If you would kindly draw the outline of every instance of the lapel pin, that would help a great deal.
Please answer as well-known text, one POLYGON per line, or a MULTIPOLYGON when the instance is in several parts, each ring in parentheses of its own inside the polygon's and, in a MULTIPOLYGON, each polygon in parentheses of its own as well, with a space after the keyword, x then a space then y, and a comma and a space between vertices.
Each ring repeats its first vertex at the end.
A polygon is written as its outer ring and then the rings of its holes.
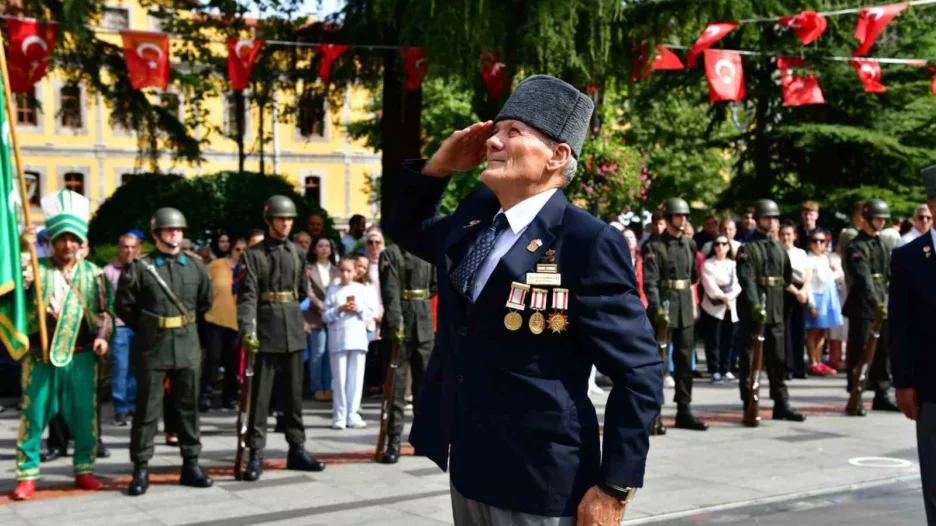
POLYGON ((527 247, 527 250, 532 253, 537 251, 543 244, 543 243, 541 239, 535 239, 531 241, 527 247))
POLYGON ((470 228, 480 224, 480 220, 474 219, 475 220, 471 220, 464 228, 470 228))
POLYGON ((931 255, 931 247, 929 246, 924 246, 923 249, 924 253, 926 258, 929 258, 931 255))

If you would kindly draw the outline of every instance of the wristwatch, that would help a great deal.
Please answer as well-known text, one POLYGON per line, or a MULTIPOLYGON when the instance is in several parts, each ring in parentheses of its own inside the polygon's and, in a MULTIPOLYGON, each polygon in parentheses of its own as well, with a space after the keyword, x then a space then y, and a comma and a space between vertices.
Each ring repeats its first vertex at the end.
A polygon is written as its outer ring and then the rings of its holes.
POLYGON ((621 486, 609 483, 602 482, 597 485, 601 490, 610 496, 618 500, 623 504, 629 504, 634 498, 638 488, 634 487, 621 486))

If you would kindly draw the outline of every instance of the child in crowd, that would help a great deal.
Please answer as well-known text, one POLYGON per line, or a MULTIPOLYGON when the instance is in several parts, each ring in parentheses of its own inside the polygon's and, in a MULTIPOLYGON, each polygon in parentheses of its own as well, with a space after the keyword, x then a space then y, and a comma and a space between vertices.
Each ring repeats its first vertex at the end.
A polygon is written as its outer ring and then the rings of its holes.
POLYGON ((366 287, 360 283, 355 282, 355 257, 346 257, 341 260, 338 267, 340 279, 339 283, 328 288, 324 306, 323 318, 328 328, 328 345, 332 375, 333 405, 333 429, 358 428, 367 427, 359 413, 362 394, 365 359, 368 347, 367 328, 367 321, 374 317, 375 307, 366 287))

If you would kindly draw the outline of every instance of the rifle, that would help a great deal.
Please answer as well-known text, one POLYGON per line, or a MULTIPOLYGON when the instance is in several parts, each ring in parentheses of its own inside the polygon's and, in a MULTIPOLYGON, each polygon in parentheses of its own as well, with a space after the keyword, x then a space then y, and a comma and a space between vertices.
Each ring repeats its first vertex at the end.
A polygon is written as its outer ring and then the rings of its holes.
MULTIPOLYGON (((748 403, 743 418, 743 424, 748 427, 755 427, 759 426, 760 419, 759 412, 759 394, 761 370, 763 366, 763 350, 766 319, 758 324, 755 329, 751 367, 749 374, 748 385, 748 403)), ((761 294, 761 309, 766 303, 766 294, 761 294)))
POLYGON ((380 427, 375 455, 375 460, 380 463, 385 453, 389 418, 393 408, 396 373, 398 366, 400 348, 404 335, 402 325, 391 337, 391 353, 389 367, 388 366, 383 388, 383 396, 381 405, 380 422, 380 427))
POLYGON ((237 447, 234 470, 234 476, 237 481, 243 480, 243 476, 246 468, 246 464, 244 460, 247 436, 249 431, 249 417, 251 409, 250 404, 252 390, 254 371, 254 365, 257 349, 249 345, 243 345, 246 363, 245 362, 244 382, 239 395, 239 404, 237 418, 237 447))
MULTIPOLYGON (((665 315, 663 321, 656 323, 656 337, 658 344, 658 350, 660 357, 663 362, 663 372, 667 367, 667 353, 669 345, 668 336, 670 320, 669 317, 669 310, 670 302, 667 300, 662 303, 662 308, 665 315)), ((651 429, 651 435, 656 436, 661 423, 662 417, 661 413, 658 413, 653 422, 651 429)))
POLYGON ((856 365, 853 384, 847 404, 845 413, 849 416, 857 416, 862 405, 862 396, 867 378, 869 368, 874 356, 877 343, 880 337, 880 328, 883 322, 883 316, 875 316, 873 323, 871 332, 862 351, 860 359, 856 365))

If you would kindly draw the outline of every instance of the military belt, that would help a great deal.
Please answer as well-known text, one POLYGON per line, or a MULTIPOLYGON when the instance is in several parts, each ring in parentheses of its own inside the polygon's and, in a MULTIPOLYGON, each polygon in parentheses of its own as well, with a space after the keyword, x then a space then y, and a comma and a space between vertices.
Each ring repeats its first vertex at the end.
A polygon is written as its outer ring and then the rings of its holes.
POLYGON ((406 301, 411 301, 430 300, 430 291, 426 289, 414 289, 412 290, 404 290, 403 293, 402 299, 406 301))
POLYGON ((666 289, 678 290, 682 290, 686 289, 690 287, 690 281, 686 279, 681 280, 661 280, 660 287, 666 289))
POLYGON ((297 301, 296 293, 293 291, 287 291, 283 292, 269 292, 260 294, 260 299, 269 303, 291 303, 297 301))
POLYGON ((766 287, 770 287, 783 286, 784 282, 783 278, 778 276, 769 276, 760 278, 759 282, 760 286, 766 287))
POLYGON ((189 312, 184 315, 169 317, 156 316, 160 329, 171 329, 180 328, 196 323, 196 316, 194 312, 189 312))
POLYGON ((878 283, 884 283, 886 278, 884 274, 876 273, 871 275, 872 280, 878 283))

